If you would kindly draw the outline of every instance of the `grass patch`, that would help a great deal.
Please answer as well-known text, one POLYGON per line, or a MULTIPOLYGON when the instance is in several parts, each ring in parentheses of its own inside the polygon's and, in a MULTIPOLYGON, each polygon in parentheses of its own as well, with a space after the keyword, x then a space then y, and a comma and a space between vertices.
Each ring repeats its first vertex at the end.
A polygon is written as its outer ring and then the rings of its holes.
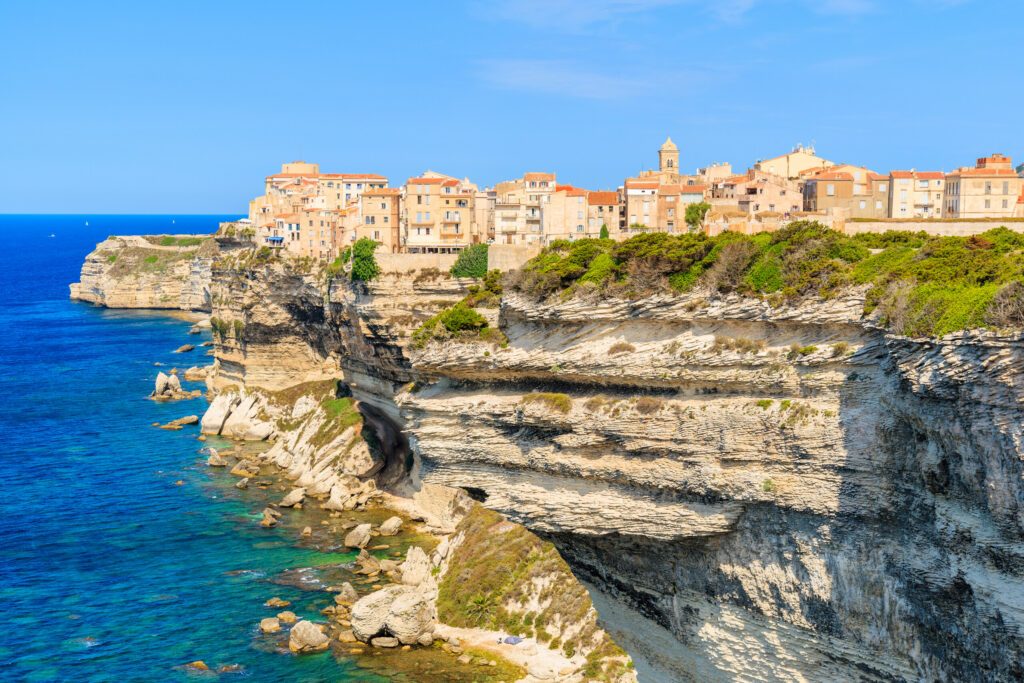
POLYGON ((613 681, 628 669, 628 658, 597 625, 597 616, 586 590, 580 585, 554 547, 520 526, 507 521, 501 515, 476 504, 458 526, 456 533, 463 535, 463 541, 451 553, 447 570, 440 582, 437 602, 438 618, 445 623, 461 627, 490 629, 527 637, 534 636, 551 647, 588 655, 588 680, 613 681), (544 625, 557 622, 582 626, 572 640, 552 639, 544 625), (533 612, 514 607, 532 602, 546 606, 541 612, 533 612), (536 589, 534 581, 546 578, 544 589, 536 589))
POLYGON ((767 410, 773 405, 774 401, 771 399, 761 399, 756 402, 756 405, 763 410, 767 410))
POLYGON ((541 403, 551 409, 564 414, 568 414, 572 407, 572 402, 569 396, 563 393, 534 392, 523 396, 520 401, 521 404, 541 403))
POLYGON ((454 277, 482 278, 487 274, 488 256, 488 244, 476 244, 468 247, 460 252, 456 261, 450 270, 450 274, 454 277))
POLYGON ((632 344, 625 342, 617 342, 608 348, 608 355, 610 356, 625 353, 633 353, 636 349, 632 344))

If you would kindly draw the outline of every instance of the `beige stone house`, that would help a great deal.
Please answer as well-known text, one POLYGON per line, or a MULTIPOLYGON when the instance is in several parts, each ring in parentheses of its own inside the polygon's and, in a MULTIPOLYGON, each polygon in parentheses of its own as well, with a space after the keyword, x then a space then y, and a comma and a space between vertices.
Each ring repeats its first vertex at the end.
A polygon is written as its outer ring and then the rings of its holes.
POLYGON ((978 158, 974 167, 963 167, 946 175, 945 179, 943 216, 950 218, 1014 217, 1017 213, 1018 199, 1021 195, 1024 180, 1014 171, 1011 158, 1001 154, 978 158))
POLYGON ((833 162, 817 155, 813 147, 797 145, 791 152, 775 157, 758 161, 754 166, 754 170, 760 171, 775 176, 788 179, 794 179, 800 177, 804 173, 812 169, 823 169, 834 166, 833 162))
POLYGON ((476 215, 474 204, 479 189, 475 184, 449 176, 429 172, 423 176, 408 179, 405 187, 404 204, 401 210, 403 226, 402 235, 404 250, 411 253, 455 253, 474 243, 478 243, 487 238, 476 229, 474 222, 476 215))
POLYGON ((620 212, 619 194, 614 191, 592 191, 587 194, 587 235, 600 236, 601 226, 607 226, 609 237, 620 238, 622 233, 619 228, 620 212))
POLYGON ((374 188, 365 190, 361 194, 356 215, 354 239, 369 238, 379 243, 381 250, 391 253, 397 253, 402 249, 401 234, 401 191, 397 188, 374 188))
POLYGON ((891 171, 889 178, 889 205, 891 218, 942 218, 945 176, 943 172, 926 172, 911 170, 909 171, 891 171))

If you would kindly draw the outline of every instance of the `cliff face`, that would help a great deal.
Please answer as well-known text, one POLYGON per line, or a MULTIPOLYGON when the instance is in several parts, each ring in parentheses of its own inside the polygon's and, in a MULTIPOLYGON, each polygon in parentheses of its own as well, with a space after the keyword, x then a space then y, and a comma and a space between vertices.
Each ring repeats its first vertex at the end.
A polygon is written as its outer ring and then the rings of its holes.
POLYGON ((87 256, 82 268, 79 282, 70 285, 70 298, 113 308, 175 309, 193 311, 209 311, 211 307, 209 289, 212 262, 218 251, 218 247, 212 238, 202 239, 199 244, 188 246, 162 246, 158 240, 139 236, 111 237, 97 245, 96 249, 87 256))
POLYGON ((214 272, 214 313, 225 329, 217 348, 222 385, 271 388, 331 375, 343 378, 380 427, 412 452, 409 486, 462 486, 480 501, 553 540, 575 573, 590 585, 605 624, 634 658, 641 680, 1011 680, 1024 675, 1024 563, 1024 420, 1024 341, 1019 337, 967 334, 931 342, 892 337, 861 321, 861 295, 779 309, 748 299, 677 298, 542 305, 508 294, 500 308, 507 349, 481 343, 434 343, 413 352, 406 342, 415 324, 463 295, 465 282, 420 274, 387 274, 371 285, 334 284, 327 292, 321 276, 271 265, 214 272))

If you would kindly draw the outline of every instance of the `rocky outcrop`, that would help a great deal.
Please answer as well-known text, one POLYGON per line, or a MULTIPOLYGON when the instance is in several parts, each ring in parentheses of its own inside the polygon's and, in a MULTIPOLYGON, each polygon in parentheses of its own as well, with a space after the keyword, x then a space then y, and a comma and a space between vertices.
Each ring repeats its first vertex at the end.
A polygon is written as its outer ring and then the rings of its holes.
POLYGON ((396 585, 379 590, 360 599, 352 606, 351 617, 351 626, 353 633, 358 640, 369 643, 373 639, 379 636, 391 636, 397 638, 400 643, 410 645, 420 643, 429 644, 436 621, 436 610, 424 594, 415 588, 401 585, 396 585))
POLYGON ((113 308, 173 309, 191 311, 207 311, 211 309, 210 284, 212 264, 220 249, 212 237, 198 236, 202 241, 193 245, 186 235, 189 246, 163 246, 160 239, 135 236, 111 236, 99 244, 86 258, 82 268, 79 282, 70 285, 70 298, 113 308))
POLYGON ((324 634, 322 627, 309 621, 302 620, 297 622, 291 629, 289 636, 289 650, 295 653, 300 654, 319 652, 328 649, 330 638, 324 634))
MULTIPOLYGON (((325 289, 320 276, 269 263, 214 271, 215 314, 231 331, 217 336, 219 370, 209 384, 220 392, 203 421, 204 432, 221 433, 237 411, 236 435, 260 436, 254 425, 271 425, 268 459, 330 510, 344 509, 374 482, 399 486, 407 495, 454 486, 554 542, 576 575, 587 582, 605 625, 634 658, 641 680, 1015 680, 1024 657, 1024 419, 1024 343, 1020 336, 973 332, 930 341, 892 337, 862 317, 863 293, 783 307, 740 297, 695 296, 540 304, 509 293, 499 313, 508 346, 447 342, 412 351, 407 338, 419 321, 463 296, 465 283, 439 276, 387 273, 371 285, 336 283, 325 289), (329 418, 320 401, 244 400, 327 379, 343 379, 377 445, 352 455, 352 434, 330 433, 331 443, 315 438, 329 418)), ((554 631, 571 639, 577 631, 566 622, 554 631)), ((440 525, 446 513, 442 505, 431 518, 440 525)))

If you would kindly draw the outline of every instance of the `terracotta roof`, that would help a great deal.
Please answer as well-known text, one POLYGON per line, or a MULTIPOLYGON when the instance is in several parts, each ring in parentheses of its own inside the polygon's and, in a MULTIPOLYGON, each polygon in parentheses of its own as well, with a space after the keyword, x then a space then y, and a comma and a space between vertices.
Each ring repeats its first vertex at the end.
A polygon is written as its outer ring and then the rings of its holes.
POLYGON ((555 174, 551 173, 535 172, 528 172, 523 175, 523 181, 555 181, 555 174))
POLYGON ((363 196, 388 195, 400 195, 400 188, 373 188, 363 192, 363 196))
POLYGON ((853 180, 852 174, 845 172, 822 172, 808 179, 812 181, 823 180, 853 180))
POLYGON ((442 186, 447 187, 453 187, 458 186, 459 182, 458 180, 450 179, 445 179, 441 184, 442 186))
POLYGON ((1016 172, 1011 169, 983 168, 973 168, 965 167, 952 172, 947 175, 956 176, 998 176, 1017 177, 1016 172))
POLYGON ((619 200, 617 192, 611 191, 593 191, 588 194, 588 205, 617 205, 619 200))
POLYGON ((871 172, 867 176, 869 180, 877 181, 881 181, 888 180, 889 176, 887 175, 871 172))
POLYGON ((636 180, 630 179, 625 181, 625 187, 629 188, 644 189, 658 189, 660 183, 656 180, 636 180))
POLYGON ((683 185, 681 194, 694 194, 698 193, 702 194, 706 192, 708 186, 704 184, 694 184, 692 185, 683 185))
POLYGON ((441 184, 445 182, 445 178, 436 178, 432 177, 428 178, 424 177, 418 177, 414 178, 408 178, 407 184, 429 185, 436 184, 441 184))
POLYGON ((322 174, 318 177, 325 178, 359 179, 387 180, 387 177, 382 175, 369 173, 360 174, 342 173, 337 174, 322 174))
POLYGON ((891 171, 891 177, 899 179, 925 179, 929 180, 934 179, 943 179, 946 175, 941 172, 935 172, 901 171, 891 171))
POLYGON ((317 178, 321 175, 317 173, 278 173, 267 176, 267 180, 295 178, 317 178))

